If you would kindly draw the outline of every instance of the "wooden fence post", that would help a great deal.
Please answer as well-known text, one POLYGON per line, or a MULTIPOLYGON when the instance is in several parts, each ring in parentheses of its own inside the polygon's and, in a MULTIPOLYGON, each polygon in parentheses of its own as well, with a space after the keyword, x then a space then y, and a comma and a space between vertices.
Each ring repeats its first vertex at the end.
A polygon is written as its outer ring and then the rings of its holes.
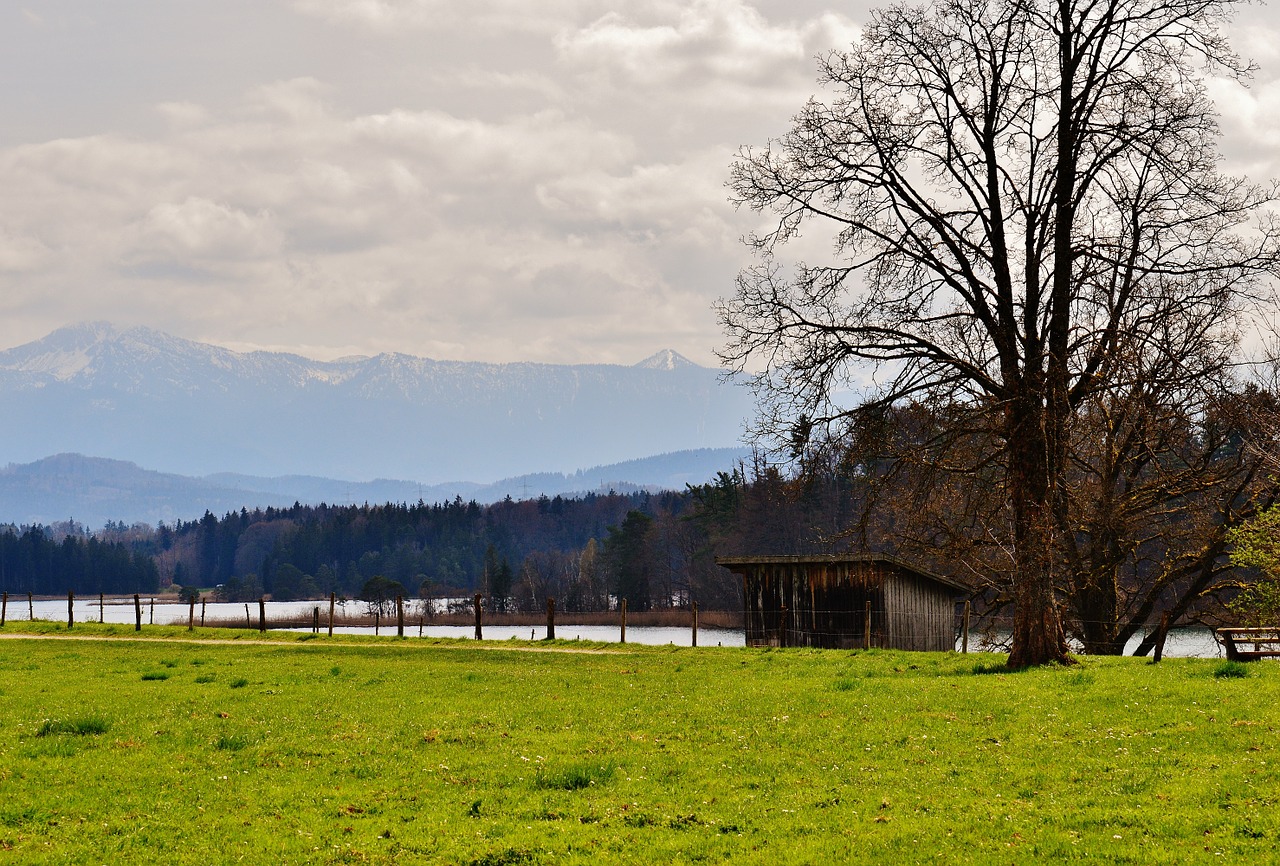
POLYGON ((620 609, 621 643, 626 644, 626 629, 627 607, 627 601, 625 597, 620 600, 620 609))
POLYGON ((482 595, 478 593, 474 597, 475 635, 476 640, 482 640, 482 595))
POLYGON ((68 591, 68 629, 72 628, 74 624, 74 615, 73 606, 74 596, 73 592, 68 591))
POLYGON ((188 631, 193 631, 194 627, 194 614, 195 598, 190 596, 189 601, 189 614, 188 631))
POLYGON ((692 602, 692 647, 697 647, 698 619, 698 607, 696 602, 692 602))
POLYGON ((969 645, 970 618, 971 610, 971 601, 966 600, 964 604, 962 627, 962 652, 967 654, 969 645))
POLYGON ((258 601, 259 609, 259 633, 265 633, 266 629, 265 610, 265 597, 260 597, 258 601))
POLYGON ((1162 613, 1156 644, 1154 650, 1153 663, 1159 663, 1161 660, 1169 626, 1169 613, 1166 611, 1162 613))
POLYGON ((201 596, 201 624, 202 628, 205 627, 206 609, 207 601, 205 597, 201 596))
POLYGON ((141 632, 142 613, 139 594, 134 594, 135 614, 135 631, 141 632))
POLYGON ((244 603, 245 612, 246 618, 246 629, 250 629, 252 627, 251 622, 250 612, 248 603, 244 603))
POLYGON ((336 593, 331 591, 329 605, 328 630, 328 636, 333 637, 334 621, 334 611, 336 600, 336 593))
POLYGON ((320 614, 320 610, 319 606, 313 606, 313 629, 312 633, 318 635, 319 631, 320 614))
POLYGON ((419 622, 418 636, 420 639, 423 635, 423 629, 425 614, 420 611, 419 622))
POLYGON ((555 598, 549 596, 547 599, 547 629, 546 640, 555 640, 555 598))
POLYGON ((105 622, 104 614, 105 608, 104 594, 100 592, 100 624, 106 623, 105 622))
POLYGON ((0 627, 4 626, 7 614, 7 609, 8 593, 6 592, 0 594, 0 627))
POLYGON ((374 614, 375 636, 379 636, 380 626, 380 610, 376 610, 374 614))
POLYGON ((404 638, 404 623, 403 600, 402 596, 397 596, 396 601, 397 625, 397 637, 404 638))
POLYGON ((26 594, 28 595, 29 615, 29 620, 34 620, 33 599, 32 593, 30 591, 26 594))
POLYGON ((871 647, 872 625, 871 627, 872 604, 869 599, 865 604, 864 631, 864 649, 869 650, 871 647))
POLYGON ((154 625, 154 614, 155 600, 153 595, 150 599, 149 610, 149 625, 154 625))

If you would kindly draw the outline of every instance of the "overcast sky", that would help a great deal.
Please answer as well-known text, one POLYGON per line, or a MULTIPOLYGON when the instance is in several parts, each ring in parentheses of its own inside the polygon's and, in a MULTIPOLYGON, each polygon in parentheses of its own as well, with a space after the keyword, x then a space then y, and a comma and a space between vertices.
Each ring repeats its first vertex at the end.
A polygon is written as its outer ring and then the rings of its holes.
MULTIPOLYGON (((145 325, 238 349, 272 348, 323 358, 392 351, 459 360, 631 363, 668 346, 707 365, 721 339, 710 304, 732 291, 750 218, 728 206, 723 182, 737 146, 778 136, 815 87, 815 55, 854 40, 871 4, 786 0, 120 0, 13 0, 0 16, 0 348, 25 343, 70 322, 98 319, 145 325)), ((1280 173, 1280 10, 1255 6, 1235 27, 1235 46, 1263 67, 1251 90, 1213 83, 1221 107, 1228 168, 1260 180, 1280 173)))

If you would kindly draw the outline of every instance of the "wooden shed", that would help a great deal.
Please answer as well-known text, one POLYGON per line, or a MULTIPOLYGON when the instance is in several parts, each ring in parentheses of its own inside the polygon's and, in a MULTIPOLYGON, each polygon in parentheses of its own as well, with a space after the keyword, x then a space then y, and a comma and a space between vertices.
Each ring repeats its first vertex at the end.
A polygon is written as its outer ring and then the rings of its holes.
POLYGON ((860 648, 869 640, 870 646, 914 650, 953 650, 956 643, 956 599, 968 594, 968 588, 955 581, 918 569, 892 556, 876 554, 843 554, 835 555, 767 556, 719 558, 717 563, 742 577, 744 590, 746 642, 748 646, 806 646, 836 648, 860 648))

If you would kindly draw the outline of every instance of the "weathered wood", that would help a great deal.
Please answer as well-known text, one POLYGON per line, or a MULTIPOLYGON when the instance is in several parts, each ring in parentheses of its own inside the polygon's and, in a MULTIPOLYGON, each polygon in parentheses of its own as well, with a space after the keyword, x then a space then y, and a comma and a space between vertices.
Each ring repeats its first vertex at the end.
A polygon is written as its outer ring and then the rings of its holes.
POLYGON ((328 630, 328 636, 333 637, 334 621, 334 611, 336 600, 336 593, 332 592, 331 591, 329 603, 328 630))
POLYGON ((554 597, 547 597, 547 629, 546 640, 555 640, 555 601, 554 597))
POLYGON ((29 620, 34 620, 33 600, 33 596, 31 592, 28 592, 29 620))
POLYGON ((68 591, 67 597, 68 599, 68 629, 72 628, 74 624, 74 613, 73 606, 74 596, 73 592, 68 591))
POLYGON ((914 568, 893 557, 874 554, 815 555, 721 558, 717 562, 742 576, 745 606, 744 617, 746 643, 750 646, 866 647, 867 603, 871 603, 872 642, 875 646, 919 650, 954 650, 956 644, 955 603, 958 596, 969 591, 955 581, 914 568))
POLYGON ((202 628, 205 627, 205 623, 207 600, 205 597, 201 596, 201 624, 202 628))
POLYGON ((312 633, 318 635, 320 626, 320 609, 318 605, 313 607, 313 628, 312 633))
POLYGON ((104 594, 100 593, 99 601, 100 617, 100 624, 106 623, 105 622, 104 614, 105 610, 105 599, 104 594))
POLYGON ((397 625, 397 637, 404 638, 404 623, 403 600, 402 596, 396 596, 396 603, 397 625))
POLYGON ((1158 663, 1161 661, 1164 647, 1166 641, 1169 625, 1169 613, 1166 611, 1162 613, 1153 656, 1153 663, 1158 663))
POLYGON ((869 650, 871 646, 872 626, 871 628, 872 603, 869 599, 865 604, 864 627, 864 649, 869 650))
POLYGON ((624 597, 620 601, 620 643, 625 645, 626 641, 627 600, 624 597))
POLYGON ((1280 628, 1220 628, 1215 631, 1215 635, 1223 645, 1228 659, 1235 661, 1254 661, 1266 658, 1280 658, 1280 628))
POLYGON ((193 632, 194 626, 194 618, 195 598, 189 598, 189 613, 188 630, 193 632))
POLYGON ((265 604, 265 597, 260 597, 258 601, 259 611, 259 633, 265 633, 266 629, 265 604))
POLYGON ((482 640, 482 595, 478 592, 474 597, 475 634, 475 640, 482 640))
POLYGON ((7 613, 8 592, 4 592, 0 594, 0 627, 3 627, 5 624, 7 613))
POLYGON ((696 602, 692 602, 692 641, 691 646, 696 648, 698 644, 697 642, 698 624, 698 607, 696 602))
POLYGON ((962 652, 967 654, 969 646, 970 617, 971 613, 971 600, 966 600, 964 604, 962 635, 962 652))
POLYGON ((140 594, 134 594, 135 618, 135 631, 141 632, 142 616, 140 598, 140 594))
POLYGON ((251 619, 249 607, 248 603, 244 603, 244 606, 246 618, 246 629, 250 629, 252 627, 251 623, 251 619))
POLYGON ((154 625, 154 613, 155 601, 154 596, 150 598, 149 605, 149 616, 148 625, 154 625))

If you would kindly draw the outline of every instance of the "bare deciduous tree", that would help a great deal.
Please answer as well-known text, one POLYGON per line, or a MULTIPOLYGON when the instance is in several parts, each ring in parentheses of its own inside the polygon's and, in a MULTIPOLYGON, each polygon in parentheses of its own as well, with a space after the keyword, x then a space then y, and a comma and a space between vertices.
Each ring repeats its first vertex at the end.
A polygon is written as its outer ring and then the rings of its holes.
POLYGON ((731 170, 737 202, 773 217, 772 228, 751 239, 759 261, 740 275, 736 295, 720 305, 729 340, 721 355, 736 370, 765 369, 754 378, 763 406, 760 426, 800 449, 813 435, 840 431, 851 409, 837 397, 871 362, 885 379, 870 386, 877 402, 915 399, 947 402, 996 419, 1013 542, 1015 618, 1011 667, 1068 659, 1055 588, 1055 559, 1070 512, 1068 473, 1072 421, 1091 400, 1132 389, 1123 355, 1138 343, 1157 353, 1175 351, 1176 342, 1153 338, 1169 323, 1210 343, 1229 342, 1238 315, 1260 280, 1277 269, 1276 231, 1260 214, 1274 192, 1219 173, 1215 148, 1218 127, 1201 78, 1208 71, 1244 78, 1249 71, 1220 35, 1233 0, 944 0, 919 8, 897 7, 876 14, 857 45, 822 60, 822 83, 835 94, 831 102, 809 101, 784 137, 760 150, 742 149, 731 170), (830 264, 784 266, 775 256, 806 227, 832 232, 837 260, 830 264))

